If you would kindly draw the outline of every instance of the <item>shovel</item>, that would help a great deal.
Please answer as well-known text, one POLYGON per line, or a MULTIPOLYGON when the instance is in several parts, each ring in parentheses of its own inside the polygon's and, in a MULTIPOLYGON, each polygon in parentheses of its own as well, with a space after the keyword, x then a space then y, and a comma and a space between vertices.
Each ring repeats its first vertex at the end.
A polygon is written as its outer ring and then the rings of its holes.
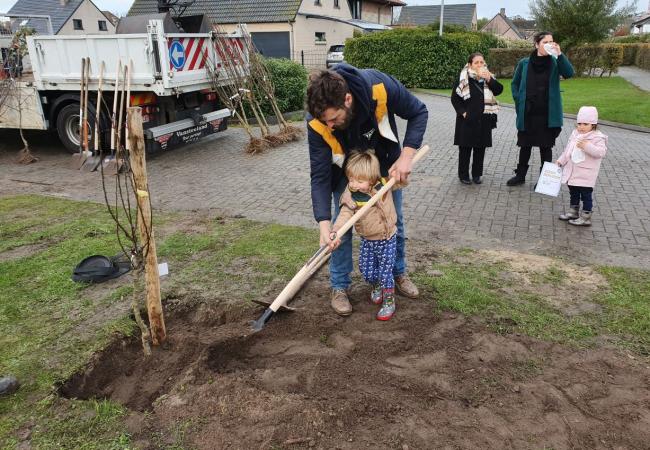
POLYGON ((120 73, 122 69, 121 60, 118 60, 115 83, 113 102, 113 109, 111 119, 111 155, 102 161, 102 171, 108 175, 117 175, 119 170, 118 163, 116 157, 117 123, 117 117, 119 93, 120 73))
MULTIPOLYGON (((315 273, 316 273, 329 258, 331 254, 328 250, 328 246, 323 246, 314 254, 306 264, 309 268, 305 279, 309 279, 315 273)), ((286 311, 293 312, 298 310, 283 303, 278 310, 283 312, 286 311)), ((251 300, 255 303, 262 306, 270 307, 272 303, 264 300, 251 300)), ((288 301, 295 296, 301 286, 297 286, 297 289, 288 293, 288 301)))
POLYGON ((83 116, 81 132, 81 139, 83 148, 84 162, 93 154, 88 149, 89 132, 88 111, 88 87, 90 75, 90 58, 86 56, 85 70, 82 85, 82 93, 83 103, 82 114, 83 116))
MULTIPOLYGON (((261 331, 264 326, 277 311, 289 301, 315 271, 315 266, 320 263, 324 262, 325 254, 329 254, 329 247, 323 245, 298 272, 271 304, 256 321, 252 321, 252 327, 254 332, 261 331)), ((391 178, 377 193, 338 230, 336 234, 341 236, 345 234, 360 218, 364 216, 367 212, 386 192, 392 188, 395 183, 395 179, 391 178)), ((429 150, 429 146, 425 144, 416 154, 413 160, 413 164, 417 163, 429 150)))
POLYGON ((100 71, 98 85, 95 123, 94 142, 94 151, 91 157, 87 158, 80 170, 87 172, 95 171, 101 162, 101 157, 99 149, 100 147, 100 125, 101 111, 102 91, 102 87, 104 68, 104 64, 103 61, 100 65, 100 71))
POLYGON ((83 151, 83 138, 84 118, 83 112, 84 108, 84 82, 86 67, 86 58, 82 58, 81 61, 80 86, 80 100, 79 123, 79 152, 72 155, 72 159, 71 168, 79 170, 85 162, 86 156, 83 151))

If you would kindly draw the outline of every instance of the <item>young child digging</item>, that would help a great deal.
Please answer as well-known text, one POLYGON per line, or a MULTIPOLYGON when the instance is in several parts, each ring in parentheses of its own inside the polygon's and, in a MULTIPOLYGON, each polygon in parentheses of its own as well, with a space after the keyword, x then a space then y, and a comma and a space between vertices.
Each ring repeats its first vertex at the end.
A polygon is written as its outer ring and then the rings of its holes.
MULTIPOLYGON (((395 302, 393 268, 396 257, 397 216, 390 190, 355 224, 355 229, 361 238, 359 261, 359 268, 365 280, 372 285, 370 300, 374 305, 382 305, 376 316, 377 320, 388 321, 394 315, 396 307, 395 302)), ((380 165, 376 156, 370 151, 364 152, 352 152, 348 159, 345 170, 348 181, 348 188, 358 209, 362 207, 387 181, 380 176, 380 165)), ((342 203, 339 214, 332 228, 333 249, 340 245, 340 239, 333 234, 354 215, 354 211, 342 203)))
POLYGON ((566 213, 559 216, 559 220, 568 220, 570 224, 578 226, 590 226, 593 206, 592 195, 602 160, 606 153, 608 137, 597 129, 598 115, 597 108, 590 106, 582 106, 578 112, 576 128, 571 135, 564 151, 557 161, 558 166, 563 166, 562 183, 568 185, 570 193, 570 210, 566 213), (579 213, 582 200, 582 214, 579 213))

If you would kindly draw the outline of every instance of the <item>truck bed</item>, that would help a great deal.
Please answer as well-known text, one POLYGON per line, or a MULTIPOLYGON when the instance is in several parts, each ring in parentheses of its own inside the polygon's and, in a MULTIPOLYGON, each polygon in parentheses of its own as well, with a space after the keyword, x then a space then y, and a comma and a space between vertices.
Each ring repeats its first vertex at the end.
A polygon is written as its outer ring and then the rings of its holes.
MULTIPOLYGON (((171 34, 163 32, 162 21, 151 20, 146 34, 87 35, 71 36, 28 36, 28 45, 35 85, 40 90, 78 91, 80 86, 81 59, 89 56, 91 63, 90 90, 97 90, 100 67, 104 63, 104 87, 114 86, 118 64, 132 64, 131 90, 138 92, 152 92, 161 96, 166 96, 207 89, 213 85, 207 67, 221 67, 221 58, 213 44, 214 33, 188 34, 171 34)), ((227 36, 229 42, 241 63, 242 73, 248 73, 248 59, 241 42, 242 34, 241 29, 227 36)), ((222 69, 218 79, 219 84, 227 84, 233 82, 222 69)))

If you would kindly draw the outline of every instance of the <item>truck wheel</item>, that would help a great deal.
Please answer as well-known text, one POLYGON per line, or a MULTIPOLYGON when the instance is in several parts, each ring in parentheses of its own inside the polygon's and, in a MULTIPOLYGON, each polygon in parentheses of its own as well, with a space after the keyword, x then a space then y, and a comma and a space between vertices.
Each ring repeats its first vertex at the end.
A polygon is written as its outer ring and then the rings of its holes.
MULTIPOLYGON (((57 115, 56 126, 58 135, 65 148, 71 153, 77 153, 79 150, 80 136, 79 115, 80 103, 72 103, 62 108, 57 115)), ((89 142, 88 146, 91 151, 93 147, 94 119, 95 115, 94 107, 90 105, 88 113, 89 119, 89 142)))

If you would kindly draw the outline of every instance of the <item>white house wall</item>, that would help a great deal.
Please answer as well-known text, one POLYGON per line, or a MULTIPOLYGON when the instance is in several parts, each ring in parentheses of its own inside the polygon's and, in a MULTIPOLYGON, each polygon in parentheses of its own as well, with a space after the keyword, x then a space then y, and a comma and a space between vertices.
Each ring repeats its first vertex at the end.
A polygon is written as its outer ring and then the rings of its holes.
POLYGON ((98 34, 115 34, 115 27, 97 8, 91 2, 86 0, 81 4, 67 22, 63 26, 58 33, 60 35, 75 35, 98 34), (74 30, 73 19, 78 19, 82 20, 83 30, 74 30), (102 20, 106 22, 107 31, 100 31, 98 21, 102 20))
POLYGON ((314 14, 345 19, 352 19, 347 0, 339 0, 339 8, 334 8, 334 0, 321 0, 320 5, 315 4, 315 0, 303 0, 298 13, 310 14, 314 14))
POLYGON ((304 51, 304 61, 306 66, 315 67, 325 66, 325 56, 328 49, 331 45, 345 44, 345 40, 352 37, 355 27, 347 24, 334 21, 319 19, 308 19, 303 16, 297 16, 294 26, 294 46, 293 59, 301 63, 304 51), (315 32, 324 32, 326 37, 326 41, 322 43, 316 43, 315 32))

